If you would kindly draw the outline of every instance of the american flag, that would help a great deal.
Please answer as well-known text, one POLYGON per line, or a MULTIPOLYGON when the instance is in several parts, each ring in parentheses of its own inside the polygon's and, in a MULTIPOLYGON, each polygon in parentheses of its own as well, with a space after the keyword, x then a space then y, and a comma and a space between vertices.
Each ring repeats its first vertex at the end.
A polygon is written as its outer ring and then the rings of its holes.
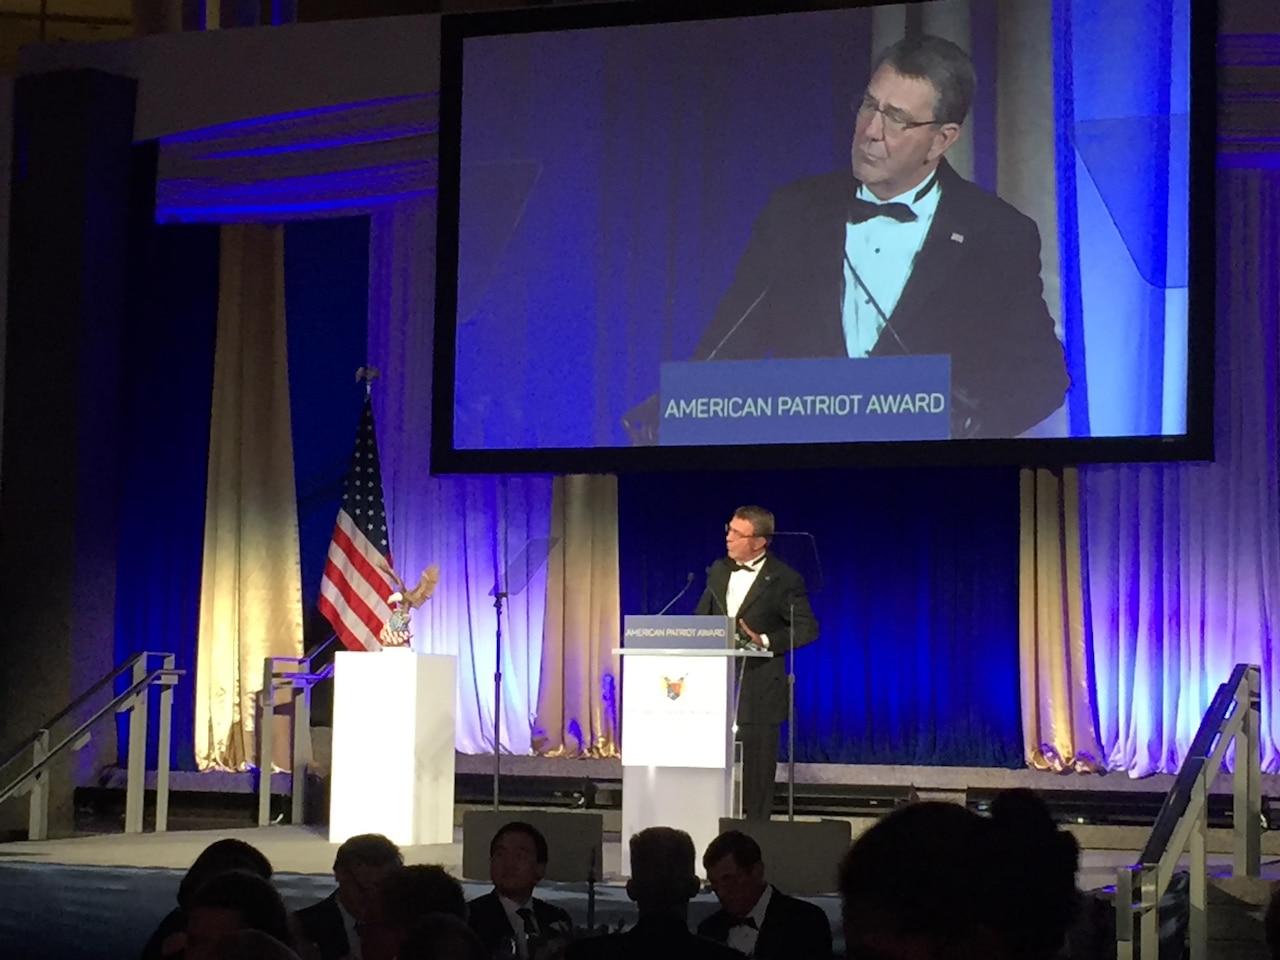
POLYGON ((388 599, 395 589, 387 570, 391 567, 386 517, 371 400, 366 395, 351 464, 323 575, 318 606, 346 647, 355 651, 380 649, 379 634, 392 612, 388 599))

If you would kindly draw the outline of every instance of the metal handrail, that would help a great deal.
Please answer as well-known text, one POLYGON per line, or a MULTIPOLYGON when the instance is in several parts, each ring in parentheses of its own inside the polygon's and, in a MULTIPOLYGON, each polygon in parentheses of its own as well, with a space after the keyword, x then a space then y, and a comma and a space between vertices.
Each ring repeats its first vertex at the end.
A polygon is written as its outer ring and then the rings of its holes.
POLYGON ((270 718, 274 716, 276 689, 290 687, 294 692, 294 710, 292 736, 291 787, 291 822, 297 824, 302 823, 306 765, 311 761, 310 718, 311 689, 314 685, 332 676, 334 667, 332 661, 318 672, 312 672, 311 662, 338 639, 336 632, 298 657, 264 657, 264 674, 262 691, 262 721, 259 725, 258 761, 259 774, 258 793, 259 797, 258 826, 270 826, 270 801, 273 754, 270 718), (277 672, 283 665, 296 665, 302 669, 277 672))
POLYGON ((80 708, 93 696, 129 670, 140 660, 147 657, 164 655, 148 652, 140 652, 133 655, 114 670, 98 680, 73 701, 44 723, 0 760, 0 771, 16 760, 39 740, 42 733, 51 730, 55 725, 80 708))
POLYGON ((1207 960, 1207 817, 1209 788, 1222 765, 1230 742, 1237 741, 1233 785, 1233 875, 1258 877, 1261 869, 1260 667, 1238 663, 1227 682, 1219 687, 1194 737, 1188 753, 1163 804, 1137 864, 1119 869, 1115 896, 1117 960, 1132 960, 1134 953, 1135 916, 1139 917, 1139 947, 1141 960, 1155 960, 1158 956, 1158 902, 1167 890, 1183 852, 1191 845, 1189 940, 1191 960, 1207 960))
POLYGON ((77 741, 102 718, 109 713, 120 712, 121 705, 135 697, 140 691, 159 681, 172 686, 186 672, 181 670, 169 670, 161 668, 154 670, 98 710, 58 744, 29 766, 27 770, 0 791, 0 802, 7 800, 28 780, 37 775, 65 749, 77 741))
POLYGON ((79 749, 88 741, 91 728, 109 714, 129 711, 125 832, 132 833, 142 832, 146 754, 148 691, 152 685, 161 685, 159 748, 157 776, 156 832, 164 832, 167 828, 173 687, 186 672, 175 668, 173 654, 143 652, 130 657, 124 664, 95 684, 26 740, 18 753, 6 759, 6 766, 29 747, 32 751, 32 761, 29 767, 0 791, 0 803, 24 792, 30 792, 29 839, 45 840, 48 830, 48 765, 65 751, 79 749), (101 707, 54 746, 50 748, 50 731, 53 726, 87 701, 89 697, 129 669, 133 672, 133 682, 129 688, 101 707), (161 657, 162 667, 148 671, 146 661, 148 657, 161 657))

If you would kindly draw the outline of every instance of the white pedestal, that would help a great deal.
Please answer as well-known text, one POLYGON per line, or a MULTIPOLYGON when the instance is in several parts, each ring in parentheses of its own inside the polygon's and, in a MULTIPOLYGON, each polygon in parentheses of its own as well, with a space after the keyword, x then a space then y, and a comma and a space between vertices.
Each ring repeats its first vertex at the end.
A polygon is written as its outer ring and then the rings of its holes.
POLYGON ((692 837, 699 864, 706 848, 720 832, 720 819, 729 815, 732 770, 726 769, 649 766, 624 766, 622 773, 623 790, 621 871, 624 876, 631 876, 629 840, 632 835, 652 826, 669 826, 684 831, 692 837))
POLYGON ((734 650, 728 645, 731 634, 726 617, 643 617, 631 616, 624 621, 623 673, 622 690, 622 764, 623 768, 622 825, 622 874, 630 875, 629 837, 650 826, 669 826, 689 832, 699 856, 720 832, 720 819, 731 814, 733 766, 733 731, 736 680, 741 663, 748 657, 769 657, 769 653, 734 650))
POLYGON ((371 652, 338 651, 335 660, 329 842, 338 844, 357 834, 380 833, 401 846, 453 842, 456 669, 456 659, 451 656, 420 655, 406 648, 371 652))

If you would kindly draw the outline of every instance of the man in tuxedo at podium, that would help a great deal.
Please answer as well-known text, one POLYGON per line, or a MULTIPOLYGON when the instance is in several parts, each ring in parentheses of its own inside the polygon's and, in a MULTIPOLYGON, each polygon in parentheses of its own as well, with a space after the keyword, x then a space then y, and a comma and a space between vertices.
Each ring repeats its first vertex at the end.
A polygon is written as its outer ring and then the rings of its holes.
POLYGON ((783 893, 764 879, 764 865, 759 845, 747 834, 734 830, 720 835, 709 845, 703 857, 703 867, 722 909, 702 921, 697 928, 698 935, 723 943, 756 960, 829 960, 832 954, 831 924, 820 907, 783 893))
MULTIPOLYGON (((949 355, 951 362, 951 435, 957 438, 1012 438, 1024 433, 1062 406, 1069 381, 1063 348, 1043 296, 1040 235, 1036 223, 999 197, 964 179, 944 157, 960 136, 974 96, 975 72, 968 54, 948 40, 927 35, 902 39, 881 54, 865 91, 851 104, 856 118, 849 168, 798 180, 775 190, 758 217, 730 284, 692 355, 692 360, 949 355)), ((633 409, 624 420, 635 443, 656 443, 657 401, 652 398, 633 409)))
POLYGON ((788 713, 788 691, 785 659, 788 651, 816 640, 819 627, 810 607, 804 580, 798 572, 767 552, 776 527, 773 514, 760 506, 743 506, 736 511, 726 527, 726 555, 708 568, 706 587, 695 612, 699 615, 725 615, 734 622, 739 648, 767 650, 775 655, 771 658, 746 658, 740 662, 737 712, 738 738, 742 744, 744 815, 749 820, 768 820, 772 809, 780 727, 788 713))

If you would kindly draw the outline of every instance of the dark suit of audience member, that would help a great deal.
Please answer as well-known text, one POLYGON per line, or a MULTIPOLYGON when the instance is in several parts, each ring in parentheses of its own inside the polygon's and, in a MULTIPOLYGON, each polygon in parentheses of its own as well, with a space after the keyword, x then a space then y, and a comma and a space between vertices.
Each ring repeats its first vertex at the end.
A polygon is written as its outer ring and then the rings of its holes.
POLYGON ((1080 905, 1076 880, 1080 850, 1074 836, 1058 827, 1045 804, 1029 790, 1004 790, 993 799, 989 818, 950 802, 925 802, 906 805, 883 817, 857 839, 841 864, 838 881, 847 955, 851 957, 908 957, 932 960, 961 957, 1056 960, 1080 905))
POLYGON ((688 833, 665 827, 652 827, 630 837, 631 877, 626 888, 628 895, 637 905, 639 917, 635 927, 622 933, 574 941, 569 948, 566 960, 741 960, 741 954, 713 941, 692 934, 688 927, 688 903, 698 892, 700 883, 695 873, 696 852, 688 833))
POLYGON ((491 953, 506 940, 517 945, 517 955, 522 956, 519 952, 519 936, 537 942, 544 941, 553 935, 568 936, 572 925, 571 916, 564 910, 536 897, 530 897, 525 905, 514 909, 519 930, 513 925, 511 914, 496 890, 469 901, 468 909, 468 924, 479 937, 487 952, 491 953), (523 913, 527 911, 529 915, 527 921, 523 913))
POLYGON ((501 826, 490 843, 490 874, 495 890, 470 901, 468 908, 468 922, 488 953, 492 953, 506 943, 510 944, 518 960, 529 960, 557 941, 568 941, 572 927, 571 918, 566 911, 534 896, 533 891, 545 874, 550 852, 545 837, 531 824, 521 821, 513 821, 501 826))
POLYGON ((272 875, 272 865, 262 853, 246 842, 236 839, 222 839, 211 844, 202 851, 182 879, 176 897, 178 906, 163 919, 144 947, 140 960, 160 960, 165 957, 181 957, 185 948, 185 933, 188 919, 187 909, 194 895, 205 883, 218 874, 233 870, 248 871, 268 881, 272 875))
POLYGON ((772 659, 752 658, 741 661, 737 711, 738 737, 743 746, 743 793, 745 818, 752 820, 768 820, 772 809, 781 724, 788 716, 786 652, 816 640, 819 628, 810 606, 803 577, 787 564, 765 552, 774 531, 774 515, 759 506, 740 507, 726 528, 726 557, 717 560, 708 571, 706 587, 695 611, 698 615, 731 616, 736 624, 741 645, 770 650, 772 659))
POLYGON ((686 921, 671 917, 641 917, 633 928, 621 933, 575 941, 569 949, 566 960, 742 960, 742 954, 712 940, 690 933, 686 921))
POLYGON ((764 903, 758 920, 754 910, 745 917, 735 918, 722 909, 700 923, 696 932, 701 936, 732 946, 736 935, 750 930, 755 938, 749 950, 740 951, 760 960, 826 960, 832 955, 832 939, 830 922, 820 907, 782 893, 768 884, 761 899, 764 903))
POLYGON ((380 884, 404 862, 398 847, 387 838, 375 833, 351 837, 341 845, 336 853, 333 870, 338 886, 334 893, 317 903, 296 912, 295 917, 303 938, 316 947, 322 960, 339 960, 350 955, 362 956, 360 926, 365 921, 380 884))
POLYGON ((764 879, 765 867, 758 843, 747 834, 737 830, 724 833, 710 843, 703 857, 703 866, 721 909, 700 923, 697 930, 700 935, 727 945, 743 954, 764 960, 825 960, 832 955, 831 927, 826 915, 818 906, 782 893, 764 879))
POLYGON ((316 947, 322 960, 339 960, 353 953, 348 930, 358 926, 354 918, 348 919, 339 903, 337 891, 315 904, 297 911, 295 917, 303 937, 316 947))

